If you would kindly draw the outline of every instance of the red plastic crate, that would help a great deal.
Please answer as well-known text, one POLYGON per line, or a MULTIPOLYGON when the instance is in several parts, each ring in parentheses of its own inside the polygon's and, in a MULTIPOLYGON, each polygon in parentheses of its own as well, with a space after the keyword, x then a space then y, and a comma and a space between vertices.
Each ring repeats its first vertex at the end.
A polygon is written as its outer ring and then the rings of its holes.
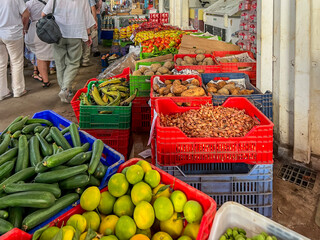
POLYGON ((83 88, 77 91, 73 98, 72 99, 70 103, 71 103, 72 107, 78 122, 79 124, 80 108, 80 100, 78 100, 82 92, 83 93, 87 93, 87 88, 85 88, 87 87, 83 88))
POLYGON ((215 59, 211 54, 204 54, 206 58, 207 57, 211 57, 216 65, 197 65, 181 66, 177 66, 176 61, 177 58, 182 58, 182 59, 186 56, 188 56, 192 58, 195 58, 197 54, 176 54, 175 56, 174 54, 175 69, 179 71, 183 70, 183 69, 202 70, 205 72, 203 73, 212 73, 221 72, 221 66, 219 65, 218 64, 215 59))
MULTIPOLYGON (((178 127, 164 127, 160 125, 160 118, 158 117, 156 121, 156 148, 157 160, 160 165, 167 166, 171 166, 182 165, 190 163, 236 163, 259 164, 273 164, 273 128, 274 124, 247 99, 239 97, 235 98, 228 98, 221 106, 242 109, 250 116, 259 120, 260 125, 254 127, 243 137, 217 138, 188 138, 178 127)), ((199 107, 179 107, 170 99, 158 99, 156 102, 156 110, 159 115, 161 113, 167 115, 187 111, 193 109, 199 109, 199 107)))
POLYGON ((150 98, 148 97, 136 97, 132 103, 132 131, 135 132, 148 132, 150 131, 151 113, 151 109, 148 103, 150 98))
POLYGON ((128 159, 128 150, 130 138, 130 129, 125 130, 119 129, 81 129, 94 137, 98 139, 101 139, 105 144, 114 149, 120 153, 126 158, 124 159, 128 159))
POLYGON ((192 78, 198 79, 200 83, 200 86, 202 86, 202 81, 200 76, 196 75, 163 75, 159 76, 152 76, 151 79, 151 90, 150 94, 151 104, 151 121, 153 118, 153 114, 155 107, 155 101, 160 98, 163 99, 171 99, 176 103, 187 103, 191 105, 189 106, 199 106, 208 103, 212 104, 212 99, 211 95, 208 94, 207 96, 199 97, 154 97, 153 83, 155 77, 159 77, 162 82, 166 80, 174 80, 178 79, 184 81, 189 79, 192 78))
POLYGON ((1 236, 0 235, 0 240, 31 240, 33 236, 25 232, 18 228, 15 228, 6 233, 1 236))

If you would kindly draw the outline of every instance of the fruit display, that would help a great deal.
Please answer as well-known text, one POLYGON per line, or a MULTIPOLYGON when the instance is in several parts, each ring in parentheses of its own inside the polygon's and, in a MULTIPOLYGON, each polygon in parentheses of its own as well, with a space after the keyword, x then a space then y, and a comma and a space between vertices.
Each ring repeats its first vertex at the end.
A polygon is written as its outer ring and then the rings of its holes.
POLYGON ((128 106, 134 99, 137 94, 137 89, 134 94, 130 95, 129 83, 123 78, 114 78, 112 79, 102 80, 96 81, 92 81, 88 86, 88 94, 82 93, 79 98, 79 99, 83 105, 90 105, 111 106, 128 106))
POLYGON ((237 227, 233 227, 235 228, 228 228, 225 233, 221 236, 219 240, 276 240, 278 239, 274 236, 271 236, 264 232, 261 233, 251 238, 245 236, 247 234, 245 230, 237 227))
POLYGON ((155 33, 164 31, 168 30, 177 30, 181 31, 176 27, 170 26, 157 23, 153 23, 148 22, 144 23, 141 23, 139 27, 135 29, 133 33, 135 37, 135 41, 136 43, 140 43, 146 40, 147 40, 151 39, 155 37, 155 33))
POLYGON ((89 186, 99 186, 102 179, 105 175, 108 167, 104 165, 100 162, 104 145, 101 140, 95 140, 89 152, 90 144, 81 142, 78 127, 73 123, 68 127, 60 131, 53 123, 45 119, 24 117, 19 116, 1 133, 0 155, 0 234, 3 234, 15 227, 25 230, 29 230, 45 221, 79 199, 79 193, 89 186))
POLYGON ((235 82, 229 81, 228 82, 224 81, 219 81, 217 82, 209 82, 206 86, 207 91, 212 94, 215 95, 250 95, 255 92, 253 91, 255 90, 250 90, 246 89, 241 86, 237 86, 237 85, 235 82))
POLYGON ((200 50, 200 49, 195 51, 196 55, 186 56, 185 56, 182 58, 178 57, 175 62, 177 66, 184 66, 201 65, 210 66, 215 64, 210 54, 204 54, 205 52, 204 50, 200 50))
POLYGON ((132 24, 134 25, 130 25, 126 27, 120 29, 120 39, 125 39, 130 38, 135 29, 137 29, 139 26, 139 24, 132 24))
POLYGON ((124 168, 121 173, 117 173, 110 178, 108 185, 108 190, 104 189, 101 193, 97 187, 89 187, 81 194, 80 203, 83 212, 71 215, 67 221, 59 228, 51 225, 37 231, 34 235, 34 239, 45 240, 47 236, 55 237, 60 235, 64 239, 136 240, 157 240, 161 239, 166 240, 196 240, 200 226, 204 211, 200 203, 194 200, 189 200, 184 192, 179 190, 173 191, 170 186, 162 184, 161 176, 157 170, 152 169, 151 165, 147 161, 141 160, 134 165, 124 168))
POLYGON ((174 67, 173 63, 169 61, 163 63, 154 63, 149 66, 141 66, 138 70, 134 71, 132 75, 135 76, 144 76, 163 75, 172 75, 172 71, 174 67))
POLYGON ((245 113, 245 110, 240 110, 233 108, 229 108, 221 106, 215 107, 211 105, 202 105, 199 109, 195 109, 180 113, 169 115, 160 114, 160 122, 161 126, 168 127, 178 127, 188 137, 192 138, 194 137, 199 138, 222 137, 243 137, 255 126, 260 124, 250 116, 245 113))

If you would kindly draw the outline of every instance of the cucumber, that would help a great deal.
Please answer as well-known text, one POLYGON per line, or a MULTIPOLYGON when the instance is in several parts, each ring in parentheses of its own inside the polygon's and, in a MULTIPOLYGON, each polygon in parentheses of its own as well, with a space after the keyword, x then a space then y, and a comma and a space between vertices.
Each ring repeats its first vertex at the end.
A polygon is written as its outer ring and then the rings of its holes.
POLYGON ((23 130, 22 129, 26 123, 28 119, 28 117, 24 117, 24 118, 20 120, 20 121, 13 124, 8 128, 8 133, 11 133, 12 134, 19 130, 23 130))
POLYGON ((12 138, 18 139, 20 136, 22 132, 19 130, 17 131, 13 134, 12 133, 12 138))
POLYGON ((102 179, 105 175, 108 168, 108 167, 104 165, 100 162, 97 167, 95 172, 94 173, 94 177, 96 177, 98 179, 102 179))
POLYGON ((104 144, 101 139, 97 139, 93 144, 92 149, 92 156, 90 161, 88 170, 89 174, 93 174, 95 171, 100 161, 101 157, 104 148, 104 144))
POLYGON ((9 134, 6 134, 3 141, 1 142, 0 147, 0 155, 1 155, 7 151, 8 149, 9 143, 10 145, 11 138, 9 134))
POLYGON ((4 210, 0 210, 0 218, 5 219, 7 219, 9 215, 9 213, 8 212, 4 210))
POLYGON ((20 207, 16 207, 14 208, 9 208, 9 217, 8 219, 10 223, 12 223, 13 226, 17 228, 21 228, 22 224, 24 210, 25 209, 20 207))
POLYGON ((49 132, 45 138, 45 139, 48 143, 52 143, 53 141, 53 139, 51 135, 50 130, 49 131, 49 132))
POLYGON ((84 152, 88 151, 90 148, 90 144, 88 143, 86 143, 82 145, 82 147, 84 152))
POLYGON ((27 124, 33 124, 35 123, 44 124, 48 126, 53 126, 52 122, 51 122, 48 120, 36 118, 32 118, 34 119, 28 119, 26 123, 27 124))
POLYGON ((34 136, 31 134, 26 134, 24 135, 28 138, 26 139, 29 140, 34 136))
POLYGON ((54 156, 57 152, 58 150, 58 145, 54 142, 52 145, 53 153, 54 156))
POLYGON ((11 176, 2 182, 0 184, 0 193, 3 192, 4 187, 8 184, 13 183, 15 183, 19 181, 24 181, 30 178, 35 175, 35 169, 34 167, 30 167, 25 169, 24 169, 19 172, 16 173, 11 176))
POLYGON ((41 126, 42 125, 38 123, 34 123, 34 124, 27 125, 20 131, 24 134, 27 134, 32 133, 37 126, 41 126))
POLYGON ((42 173, 48 170, 49 170, 49 168, 43 165, 43 163, 44 159, 43 161, 38 163, 35 167, 35 172, 38 173, 42 173))
POLYGON ((19 145, 18 152, 18 156, 15 168, 15 172, 18 172, 22 170, 23 169, 27 168, 29 164, 29 154, 28 141, 26 136, 25 135, 21 135, 19 138, 19 145))
POLYGON ((42 183, 55 183, 71 177, 79 174, 83 173, 88 170, 88 166, 86 165, 81 165, 73 167, 72 167, 65 169, 53 171, 48 172, 40 173, 35 177, 35 182, 42 183))
POLYGON ((84 192, 85 188, 86 187, 81 187, 83 188, 76 188, 75 191, 77 193, 80 195, 84 192))
POLYGON ((53 194, 49 192, 45 191, 29 191, 25 192, 20 192, 11 194, 0 198, 0 209, 3 209, 9 207, 22 207, 41 208, 47 208, 52 206, 55 202, 55 198, 53 194))
POLYGON ((61 147, 58 147, 58 149, 56 153, 56 154, 60 153, 64 151, 61 147))
POLYGON ((40 136, 44 138, 49 134, 50 130, 47 126, 46 128, 45 128, 40 132, 40 136))
POLYGON ((9 222, 5 220, 0 218, 0 235, 4 234, 14 228, 14 226, 9 222))
POLYGON ((13 148, 18 148, 18 139, 12 138, 10 143, 10 147, 13 148))
POLYGON ((90 175, 90 177, 89 182, 87 186, 98 186, 96 187, 100 186, 100 181, 96 178, 94 176, 90 175))
POLYGON ((66 163, 67 166, 76 166, 82 164, 86 162, 90 159, 91 159, 92 153, 92 151, 88 151, 90 152, 82 152, 73 157, 73 158, 66 163))
POLYGON ((49 208, 45 209, 38 210, 32 213, 25 217, 22 223, 22 229, 25 231, 31 229, 50 218, 79 199, 79 195, 76 193, 70 193, 60 198, 56 201, 54 205, 49 208))
POLYGON ((71 125, 69 127, 71 137, 73 144, 74 147, 80 147, 81 145, 80 137, 78 129, 75 123, 71 123, 71 125))
POLYGON ((81 175, 77 175, 64 180, 60 182, 59 183, 59 187, 64 190, 68 190, 73 189, 85 187, 89 182, 89 176, 85 174, 79 174, 81 175))
POLYGON ((61 131, 62 136, 63 135, 70 131, 70 129, 71 128, 67 127, 65 128, 62 130, 61 131))
POLYGON ((15 123, 16 123, 22 120, 23 118, 24 117, 20 116, 18 117, 9 124, 6 128, 0 135, 0 140, 3 139, 4 133, 5 135, 8 131, 9 127, 15 123))
POLYGON ((64 165, 59 165, 59 166, 52 168, 50 168, 50 171, 54 171, 59 170, 66 169, 69 167, 64 165))
POLYGON ((4 153, 0 156, 0 165, 1 165, 6 162, 12 159, 16 156, 17 156, 18 152, 18 148, 16 147, 11 149, 10 149, 4 153))
POLYGON ((59 198, 61 195, 61 191, 58 184, 54 184, 34 183, 19 183, 21 184, 16 183, 12 183, 5 186, 4 190, 5 192, 10 194, 13 193, 31 191, 46 191, 51 193, 57 198, 59 198))
POLYGON ((84 151, 82 147, 75 147, 70 149, 69 149, 48 157, 43 163, 43 165, 48 167, 50 168, 58 166, 68 161, 78 154, 84 151))
POLYGON ((40 144, 40 148, 43 155, 44 156, 49 156, 53 154, 53 150, 51 145, 38 133, 35 134, 38 139, 40 144))
POLYGON ((0 179, 1 179, 6 176, 9 175, 10 175, 10 174, 14 167, 15 163, 14 161, 9 161, 5 163, 0 166, 0 179))
POLYGON ((29 155, 31 166, 35 167, 38 163, 42 161, 42 158, 40 152, 40 146, 38 138, 35 136, 34 136, 30 139, 29 144, 29 151, 30 157, 29 155))
POLYGON ((45 127, 41 125, 34 128, 34 133, 40 133, 47 127, 45 127))
POLYGON ((60 131, 57 127, 51 127, 50 132, 53 139, 57 144, 59 146, 60 146, 65 150, 70 149, 71 147, 67 140, 64 137, 60 131))

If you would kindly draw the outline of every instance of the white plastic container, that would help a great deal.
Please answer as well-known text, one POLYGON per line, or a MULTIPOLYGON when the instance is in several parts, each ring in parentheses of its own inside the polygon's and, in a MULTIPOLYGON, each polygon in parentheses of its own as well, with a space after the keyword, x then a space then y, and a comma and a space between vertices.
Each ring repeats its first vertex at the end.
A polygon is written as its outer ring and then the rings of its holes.
POLYGON ((270 235, 277 237, 278 240, 311 240, 267 218, 244 206, 235 202, 225 202, 219 209, 216 213, 210 233, 209 240, 218 240, 225 232, 229 228, 237 227, 242 228, 246 231, 248 237, 252 237, 261 233, 261 232, 265 232, 270 235))

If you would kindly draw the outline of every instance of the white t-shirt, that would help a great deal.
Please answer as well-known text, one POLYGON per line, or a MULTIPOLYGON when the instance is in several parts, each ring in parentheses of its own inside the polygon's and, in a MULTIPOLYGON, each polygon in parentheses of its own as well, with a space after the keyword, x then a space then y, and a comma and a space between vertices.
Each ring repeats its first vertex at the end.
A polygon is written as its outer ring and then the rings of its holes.
POLYGON ((25 3, 24 0, 1 0, 0 5, 0 39, 9 40, 17 40, 23 37, 23 25, 21 16, 27 8, 25 3))
MULTIPOLYGON (((84 41, 88 41, 87 29, 95 25, 95 21, 91 13, 91 9, 90 9, 88 0, 56 0, 55 10, 53 15, 54 15, 56 22, 60 28, 63 38, 76 38, 81 39, 84 41)), ((49 0, 46 6, 43 10, 43 13, 47 15, 48 14, 52 13, 53 7, 53 0, 49 0)))

